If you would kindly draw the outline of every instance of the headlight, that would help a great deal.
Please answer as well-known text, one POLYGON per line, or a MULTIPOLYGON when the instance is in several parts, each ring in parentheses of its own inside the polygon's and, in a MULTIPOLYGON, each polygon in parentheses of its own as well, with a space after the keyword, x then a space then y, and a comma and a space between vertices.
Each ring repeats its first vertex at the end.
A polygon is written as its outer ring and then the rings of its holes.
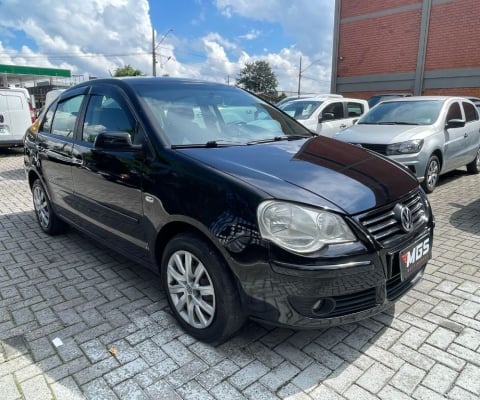
POLYGON ((322 210, 318 210, 285 202, 272 200, 260 204, 257 211, 257 215, 260 231, 262 238, 270 240, 286 250, 298 253, 310 253, 319 250, 327 244, 341 243, 355 241, 356 237, 342 218, 336 214, 322 210))
POLYGON ((409 154, 418 153, 421 149, 423 145, 424 141, 423 139, 415 139, 417 140, 406 141, 404 142, 391 144, 387 146, 387 150, 386 154, 388 155, 409 154))

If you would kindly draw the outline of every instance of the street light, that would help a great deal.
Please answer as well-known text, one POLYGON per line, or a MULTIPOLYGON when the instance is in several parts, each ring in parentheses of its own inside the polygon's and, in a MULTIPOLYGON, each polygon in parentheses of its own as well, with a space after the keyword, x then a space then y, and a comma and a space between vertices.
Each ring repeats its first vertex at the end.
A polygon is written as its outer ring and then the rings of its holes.
POLYGON ((165 39, 169 33, 173 31, 173 29, 168 29, 166 33, 161 38, 158 43, 155 43, 155 32, 153 26, 152 29, 152 75, 156 77, 156 50, 165 39))

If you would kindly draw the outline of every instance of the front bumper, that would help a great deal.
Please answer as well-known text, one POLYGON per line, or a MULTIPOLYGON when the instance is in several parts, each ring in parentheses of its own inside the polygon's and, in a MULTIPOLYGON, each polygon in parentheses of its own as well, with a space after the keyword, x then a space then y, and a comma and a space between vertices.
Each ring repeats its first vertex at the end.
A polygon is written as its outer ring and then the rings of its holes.
POLYGON ((299 328, 322 328, 354 322, 370 317, 389 308, 421 279, 426 265, 426 261, 417 266, 414 273, 401 279, 399 254, 405 248, 415 243, 421 238, 429 237, 432 242, 432 229, 427 228, 408 240, 390 249, 382 249, 340 259, 331 259, 328 263, 324 260, 316 265, 295 264, 276 260, 265 263, 241 267, 239 276, 244 296, 244 307, 251 318, 276 325, 299 328))

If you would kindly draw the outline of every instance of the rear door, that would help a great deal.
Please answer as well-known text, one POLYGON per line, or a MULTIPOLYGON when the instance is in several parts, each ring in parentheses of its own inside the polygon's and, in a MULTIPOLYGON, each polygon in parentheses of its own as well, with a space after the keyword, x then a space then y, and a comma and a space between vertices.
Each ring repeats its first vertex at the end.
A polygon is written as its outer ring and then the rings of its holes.
POLYGON ((462 102, 465 118, 466 123, 465 128, 466 141, 465 148, 465 155, 464 164, 471 162, 476 156, 479 148, 480 140, 480 125, 479 114, 475 106, 467 102, 462 102))
POLYGON ((0 144, 5 143, 13 144, 22 142, 22 139, 27 129, 32 123, 30 112, 27 100, 23 93, 19 91, 0 90, 0 144))
MULTIPOLYGON (((444 166, 443 171, 451 170, 463 165, 466 154, 466 148, 467 138, 466 133, 467 127, 451 128, 445 128, 444 166)), ((462 110, 460 102, 455 101, 449 105, 449 106, 445 120, 445 127, 448 120, 455 119, 462 120, 463 118, 462 110)))
POLYGON ((69 96, 51 105, 40 124, 37 136, 36 147, 38 161, 44 182, 48 186, 48 190, 55 207, 60 214, 67 216, 72 213, 73 205, 72 154, 75 133, 79 128, 79 117, 85 97, 86 88, 82 88, 76 91, 70 92, 69 96))

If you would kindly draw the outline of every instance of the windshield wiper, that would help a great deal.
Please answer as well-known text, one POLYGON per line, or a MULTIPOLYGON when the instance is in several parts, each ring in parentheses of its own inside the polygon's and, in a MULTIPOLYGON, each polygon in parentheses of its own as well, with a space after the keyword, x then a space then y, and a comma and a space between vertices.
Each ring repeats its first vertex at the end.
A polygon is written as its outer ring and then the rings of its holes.
POLYGON ((394 121, 388 121, 384 122, 379 122, 375 123, 378 125, 420 125, 417 123, 412 122, 394 121))
POLYGON ((267 138, 250 141, 245 144, 250 145, 265 143, 280 141, 290 141, 310 138, 313 136, 305 135, 287 135, 285 136, 278 136, 267 138))
POLYGON ((181 144, 175 144, 171 146, 172 149, 185 148, 212 148, 219 147, 240 146, 244 146, 247 144, 240 142, 236 142, 221 140, 214 140, 204 143, 181 144))

